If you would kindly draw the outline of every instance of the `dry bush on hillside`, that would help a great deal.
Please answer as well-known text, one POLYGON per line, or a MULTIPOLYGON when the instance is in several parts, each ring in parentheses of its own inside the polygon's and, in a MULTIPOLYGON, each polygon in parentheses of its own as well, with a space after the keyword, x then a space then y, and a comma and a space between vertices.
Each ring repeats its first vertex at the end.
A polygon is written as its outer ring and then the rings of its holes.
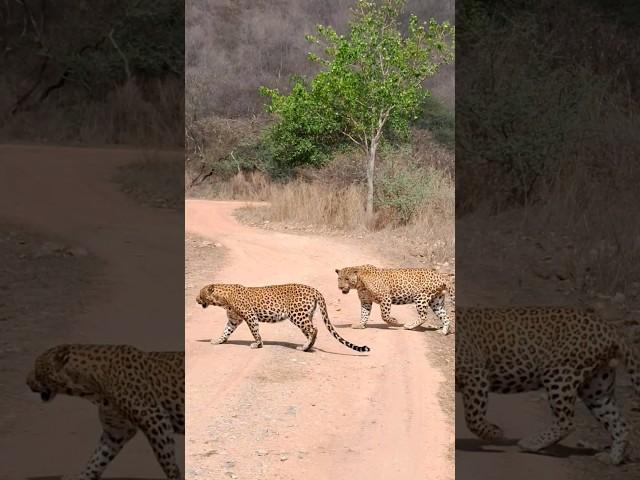
POLYGON ((453 182, 445 177, 440 177, 440 181, 434 185, 434 189, 416 208, 416 212, 407 223, 400 223, 397 212, 389 208, 379 208, 371 223, 367 223, 365 212, 365 190, 362 185, 354 184, 340 185, 318 181, 309 182, 301 178, 285 183, 270 182, 263 174, 253 173, 246 175, 239 173, 230 181, 219 183, 214 192, 225 198, 266 201, 268 205, 245 208, 240 215, 245 221, 262 226, 276 224, 307 231, 330 231, 365 236, 384 248, 396 250, 394 257, 400 252, 406 257, 417 257, 420 263, 451 261, 455 248, 455 219, 454 202, 455 194, 453 182))

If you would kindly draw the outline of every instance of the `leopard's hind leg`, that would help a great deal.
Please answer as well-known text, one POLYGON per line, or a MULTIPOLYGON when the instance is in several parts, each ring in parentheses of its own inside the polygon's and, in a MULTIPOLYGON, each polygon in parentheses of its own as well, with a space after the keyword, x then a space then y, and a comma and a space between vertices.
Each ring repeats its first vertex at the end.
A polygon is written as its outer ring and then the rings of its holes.
POLYGON ((392 301, 390 295, 383 295, 379 300, 380 309, 381 313, 381 317, 384 322, 390 326, 398 326, 396 327, 403 326, 390 314, 391 312, 392 301))
POLYGON ((444 292, 440 292, 432 297, 429 302, 429 306, 442 323, 442 327, 441 332, 443 335, 447 335, 449 331, 450 322, 448 316, 445 305, 445 299, 444 292))
POLYGON ((616 403, 615 392, 615 369, 607 364, 596 371, 590 379, 579 391, 579 396, 593 415, 607 430, 612 438, 612 444, 609 452, 602 452, 597 455, 598 459, 606 463, 619 464, 623 462, 628 442, 629 427, 621 414, 620 409, 616 403))
POLYGON ((307 339, 307 342, 297 347, 298 350, 307 351, 313 347, 316 339, 318 330, 313 324, 313 316, 315 311, 315 307, 309 314, 295 314, 290 320, 300 329, 307 339))
MULTIPOLYGON (((409 330, 413 329, 424 324, 428 319, 429 311, 431 308, 429 304, 430 299, 430 295, 426 294, 420 294, 416 299, 416 308, 419 316, 418 320, 411 323, 405 324, 403 328, 409 330)), ((437 329, 438 327, 429 323, 425 327, 429 329, 437 329)))
POLYGON ((170 420, 166 414, 161 408, 150 410, 148 417, 141 420, 140 429, 142 430, 153 450, 157 460, 165 474, 167 479, 172 480, 182 480, 181 473, 176 459, 174 431, 170 420))

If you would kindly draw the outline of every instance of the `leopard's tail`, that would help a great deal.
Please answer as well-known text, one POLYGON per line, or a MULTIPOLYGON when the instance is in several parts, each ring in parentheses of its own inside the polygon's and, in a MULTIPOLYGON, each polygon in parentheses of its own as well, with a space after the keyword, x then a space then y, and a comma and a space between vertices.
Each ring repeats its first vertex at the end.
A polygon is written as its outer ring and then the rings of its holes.
POLYGON ((321 294, 317 291, 316 301, 320 308, 321 313, 325 324, 330 333, 342 344, 353 350, 360 352, 369 352, 370 348, 367 346, 359 346, 355 345, 341 337, 335 329, 331 323, 328 314, 325 300, 321 294))
POLYGON ((618 347, 620 354, 622 360, 630 377, 633 386, 637 396, 640 397, 640 355, 633 345, 630 345, 624 338, 620 338, 618 342, 618 347))

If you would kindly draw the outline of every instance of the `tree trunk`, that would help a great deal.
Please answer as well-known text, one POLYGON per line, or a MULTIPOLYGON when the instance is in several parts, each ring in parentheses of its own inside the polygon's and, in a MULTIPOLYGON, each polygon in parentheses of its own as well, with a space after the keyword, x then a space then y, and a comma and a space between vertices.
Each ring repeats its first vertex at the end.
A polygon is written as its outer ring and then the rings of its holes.
POLYGON ((374 174, 376 157, 377 147, 377 141, 372 141, 370 146, 369 155, 367 161, 367 167, 366 171, 367 175, 367 190, 366 213, 367 219, 371 220, 373 217, 374 189, 374 174))

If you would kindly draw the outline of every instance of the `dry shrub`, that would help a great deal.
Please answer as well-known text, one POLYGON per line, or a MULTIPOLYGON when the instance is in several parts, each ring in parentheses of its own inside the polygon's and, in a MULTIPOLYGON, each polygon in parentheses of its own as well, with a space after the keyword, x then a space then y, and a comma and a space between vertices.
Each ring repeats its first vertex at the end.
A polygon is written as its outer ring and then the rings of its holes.
POLYGON ((196 188, 192 188, 188 190, 190 196, 196 198, 207 198, 231 200, 262 201, 268 201, 272 196, 272 189, 275 187, 269 177, 259 171, 247 172, 240 171, 227 180, 219 180, 200 185, 196 188))
POLYGON ((374 218, 368 223, 365 215, 364 156, 356 150, 337 152, 331 162, 319 169, 308 167, 295 170, 291 181, 275 180, 262 171, 260 165, 251 165, 243 155, 249 148, 257 158, 263 153, 257 141, 268 120, 264 118, 236 119, 209 117, 187 123, 187 161, 185 183, 187 195, 193 197, 267 202, 268 206, 248 207, 239 214, 249 222, 263 224, 268 221, 274 226, 285 224, 290 228, 301 228, 307 231, 330 230, 365 236, 389 249, 393 257, 397 253, 411 257, 397 260, 406 264, 430 264, 436 261, 450 261, 454 255, 454 188, 453 173, 455 160, 453 152, 436 144, 431 134, 415 129, 410 144, 399 147, 390 146, 381 153, 377 173, 379 179, 402 172, 408 182, 396 181, 394 187, 395 200, 404 201, 405 186, 411 187, 408 199, 410 215, 387 197, 378 202, 374 218), (412 175, 421 176, 423 181, 411 182, 412 175))
POLYGON ((363 225, 365 220, 365 216, 363 200, 364 196, 363 189, 355 184, 347 187, 334 187, 328 184, 310 183, 298 180, 286 184, 275 190, 270 200, 269 215, 272 221, 300 223, 308 225, 321 225, 344 230, 353 230, 363 225))
POLYGON ((419 162, 423 168, 432 168, 440 171, 448 176, 453 177, 455 173, 455 156, 453 151, 435 141, 433 133, 428 130, 420 128, 413 128, 412 133, 411 144, 413 149, 412 154, 414 161, 419 162))
POLYGON ((302 228, 307 231, 328 230, 365 235, 385 253, 406 264, 431 265, 435 262, 452 261, 455 249, 455 197, 454 186, 451 181, 444 181, 439 184, 438 190, 424 200, 417 213, 408 224, 400 225, 395 210, 386 208, 378 209, 372 221, 368 224, 365 212, 365 188, 361 185, 340 186, 298 179, 285 184, 273 183, 270 188, 264 190, 269 195, 251 199, 268 201, 268 206, 243 208, 242 217, 253 223, 268 222, 302 228))
POLYGON ((238 172, 231 180, 228 184, 229 190, 227 196, 233 199, 243 199, 255 201, 262 201, 270 198, 272 185, 267 176, 260 172, 251 172, 247 174, 243 172, 238 172))
POLYGON ((585 295, 624 293, 631 296, 640 293, 640 271, 637 267, 640 263, 640 210, 637 206, 637 194, 640 181, 640 142, 636 139, 640 123, 635 117, 619 112, 612 112, 600 123, 600 129, 594 133, 590 133, 588 141, 577 143, 572 155, 567 157, 565 164, 554 180, 548 182, 546 195, 549 200, 548 204, 536 205, 528 211, 527 226, 532 229, 541 224, 567 239, 563 247, 571 249, 572 254, 562 256, 572 263, 561 266, 570 276, 575 286, 585 295))
POLYGON ((182 147, 184 143, 184 98, 182 80, 168 78, 166 79, 147 82, 139 82, 133 79, 110 92, 104 100, 91 102, 83 101, 75 103, 69 100, 73 94, 66 90, 64 94, 52 95, 44 101, 31 109, 3 117, 0 129, 0 138, 13 141, 45 142, 67 144, 109 145, 114 144, 162 147, 182 147))
POLYGON ((344 187, 339 187, 322 183, 311 183, 298 179, 284 184, 272 184, 268 198, 263 199, 269 202, 269 206, 256 209, 254 218, 274 222, 289 223, 351 231, 361 228, 365 225, 364 192, 362 187, 358 185, 351 185, 344 187))
MULTIPOLYGON (((201 196, 206 192, 213 192, 214 196, 220 196, 217 190, 226 188, 221 185, 213 186, 209 184, 212 180, 217 182, 230 179, 235 175, 238 182, 242 177, 237 175, 251 167, 241 155, 236 155, 238 149, 256 144, 262 131, 269 122, 265 117, 254 117, 250 119, 232 119, 213 116, 198 120, 187 118, 185 126, 186 142, 185 189, 188 195, 201 196)), ((251 182, 258 179, 251 177, 251 182)))
POLYGON ((109 94, 104 104, 92 104, 89 109, 91 113, 79 128, 80 137, 94 143, 112 143, 133 145, 137 144, 175 146, 182 146, 184 142, 183 122, 184 117, 182 83, 174 78, 161 81, 157 81, 144 85, 134 80, 129 81, 109 94))

